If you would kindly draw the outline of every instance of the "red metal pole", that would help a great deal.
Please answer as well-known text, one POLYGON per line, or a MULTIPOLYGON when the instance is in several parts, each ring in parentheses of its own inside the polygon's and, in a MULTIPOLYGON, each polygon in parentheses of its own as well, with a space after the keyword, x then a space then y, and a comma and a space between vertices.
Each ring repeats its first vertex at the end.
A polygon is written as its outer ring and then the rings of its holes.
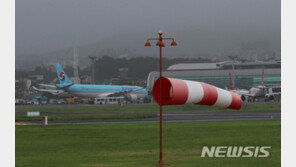
MULTIPOLYGON (((160 80, 160 124, 159 122, 160 128, 160 142, 159 147, 160 145, 159 158, 159 166, 162 167, 163 167, 162 152, 162 86, 161 81, 163 80, 160 80)), ((160 69, 159 77, 162 78, 162 47, 163 46, 159 45, 160 53, 159 51, 160 56, 159 61, 159 71, 160 69)), ((162 34, 159 34, 159 41, 162 41, 162 34)))
MULTIPOLYGON (((151 46, 149 40, 158 40, 157 44, 155 45, 159 46, 159 69, 160 73, 159 74, 159 78, 162 78, 162 47, 165 47, 165 44, 161 41, 166 40, 173 40, 173 43, 172 41, 171 46, 176 46, 177 44, 174 40, 174 38, 163 38, 162 36, 162 32, 161 30, 158 32, 159 36, 158 38, 148 38, 146 43, 145 46, 151 46)), ((160 99, 160 128, 159 126, 160 130, 159 132, 160 138, 160 142, 159 147, 160 145, 159 158, 159 166, 161 167, 165 166, 164 165, 162 157, 162 80, 160 79, 159 95, 160 99)))

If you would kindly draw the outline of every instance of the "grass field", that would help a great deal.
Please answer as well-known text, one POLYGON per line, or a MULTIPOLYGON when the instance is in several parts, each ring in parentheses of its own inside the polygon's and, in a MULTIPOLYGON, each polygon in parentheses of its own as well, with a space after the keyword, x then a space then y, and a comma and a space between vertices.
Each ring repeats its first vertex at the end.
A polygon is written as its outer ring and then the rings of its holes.
POLYGON ((41 112, 40 116, 36 117, 27 117, 25 114, 21 115, 16 115, 16 121, 40 121, 42 120, 42 116, 44 115, 48 116, 48 120, 52 121, 53 120, 101 120, 120 119, 133 119, 148 118, 152 118, 157 116, 157 113, 155 112, 146 112, 132 113, 128 112, 122 113, 115 112, 103 113, 102 112, 94 113, 52 113, 54 112, 48 113, 41 112))
MULTIPOLYGON (((27 117, 26 112, 34 111, 38 111, 42 114, 40 116, 47 115, 49 120, 69 120, 86 119, 90 120, 97 119, 126 119, 143 118, 147 118, 156 117, 159 109, 159 105, 126 105, 121 107, 116 105, 110 106, 70 106, 48 107, 34 107, 16 108, 16 121, 28 121, 41 120, 41 117, 27 117)), ((230 109, 224 109, 207 106, 195 105, 181 105, 179 106, 164 106, 164 111, 218 111, 233 111, 230 109)), ((264 111, 281 110, 281 104, 254 104, 250 105, 243 105, 242 109, 237 112, 248 111, 264 111)))
MULTIPOLYGON (((57 167, 61 166, 72 167, 136 167, 140 166, 147 167, 156 167, 158 159, 158 123, 109 123, 107 124, 69 125, 53 125, 44 127, 40 126, 16 126, 15 130, 16 136, 16 166, 20 167, 24 166, 31 167, 57 167)), ((280 166, 280 146, 281 142, 280 121, 240 121, 218 122, 196 122, 164 123, 163 127, 164 143, 164 160, 172 167, 193 167, 197 166, 208 167, 224 166, 229 167, 260 167, 275 167, 280 166), (270 156, 267 158, 200 158, 202 146, 221 146, 219 145, 242 146, 271 146, 270 156)))

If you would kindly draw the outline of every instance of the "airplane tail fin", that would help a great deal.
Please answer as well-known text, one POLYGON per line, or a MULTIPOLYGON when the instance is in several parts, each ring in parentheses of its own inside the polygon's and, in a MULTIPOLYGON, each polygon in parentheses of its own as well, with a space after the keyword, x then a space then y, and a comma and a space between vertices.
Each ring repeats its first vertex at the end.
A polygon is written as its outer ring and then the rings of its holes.
POLYGON ((72 83, 69 79, 65 73, 63 69, 59 63, 56 63, 55 65, 57 73, 57 74, 59 81, 60 84, 58 84, 60 88, 61 87, 68 86, 72 84, 72 83))
POLYGON ((264 66, 263 64, 262 71, 262 77, 261 86, 264 86, 264 66))
POLYGON ((233 81, 232 83, 231 73, 229 73, 230 89, 233 90, 234 90, 233 81))

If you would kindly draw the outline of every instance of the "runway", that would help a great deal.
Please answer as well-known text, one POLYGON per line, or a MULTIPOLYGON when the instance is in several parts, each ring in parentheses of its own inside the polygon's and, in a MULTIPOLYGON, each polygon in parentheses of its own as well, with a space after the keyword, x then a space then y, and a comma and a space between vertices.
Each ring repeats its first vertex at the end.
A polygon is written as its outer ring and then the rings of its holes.
MULTIPOLYGON (((202 111, 168 111, 163 113, 163 122, 185 122, 208 121, 234 121, 251 120, 255 121, 260 120, 281 120, 281 111, 234 111, 224 112, 202 111)), ((138 123, 155 122, 159 122, 159 114, 158 117, 153 118, 137 119, 124 119, 102 120, 73 120, 51 121, 48 122, 49 125, 62 124, 83 124, 106 123, 138 123)), ((25 122, 31 124, 40 125, 41 121, 36 122, 30 121, 32 122, 25 122)))
MULTIPOLYGON (((114 104, 46 104, 44 105, 15 105, 15 108, 47 108, 64 107, 73 107, 80 106, 78 107, 85 106, 114 106, 114 104)), ((281 103, 276 101, 274 102, 265 102, 262 101, 258 102, 243 102, 243 105, 249 105, 266 104, 279 104, 281 103)), ((140 104, 134 103, 136 104, 126 104, 129 105, 135 106, 144 105, 155 105, 151 103, 138 103, 140 104)))

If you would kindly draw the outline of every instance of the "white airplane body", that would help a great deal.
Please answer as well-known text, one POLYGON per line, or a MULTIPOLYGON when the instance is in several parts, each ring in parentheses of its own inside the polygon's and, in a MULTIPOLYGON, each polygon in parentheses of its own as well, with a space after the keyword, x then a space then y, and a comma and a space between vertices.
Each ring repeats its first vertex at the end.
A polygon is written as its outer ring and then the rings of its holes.
POLYGON ((40 86, 51 88, 52 89, 39 89, 35 87, 33 87, 34 90, 42 92, 47 92, 56 95, 58 95, 62 93, 67 92, 75 96, 82 97, 92 98, 113 97, 119 97, 121 96, 126 97, 130 100, 134 101, 138 99, 139 98, 143 98, 148 94, 146 90, 142 87, 136 86, 111 85, 91 85, 75 84, 71 82, 65 73, 60 65, 61 64, 55 64, 59 81, 61 83, 54 85, 40 84, 40 86))
POLYGON ((264 86, 264 66, 263 64, 262 71, 262 76, 261 85, 253 87, 249 89, 248 93, 243 93, 241 96, 241 97, 243 101, 246 100, 250 101, 250 100, 254 101, 256 99, 265 98, 265 100, 267 96, 271 96, 280 94, 280 92, 274 93, 268 93, 268 87, 264 86))

